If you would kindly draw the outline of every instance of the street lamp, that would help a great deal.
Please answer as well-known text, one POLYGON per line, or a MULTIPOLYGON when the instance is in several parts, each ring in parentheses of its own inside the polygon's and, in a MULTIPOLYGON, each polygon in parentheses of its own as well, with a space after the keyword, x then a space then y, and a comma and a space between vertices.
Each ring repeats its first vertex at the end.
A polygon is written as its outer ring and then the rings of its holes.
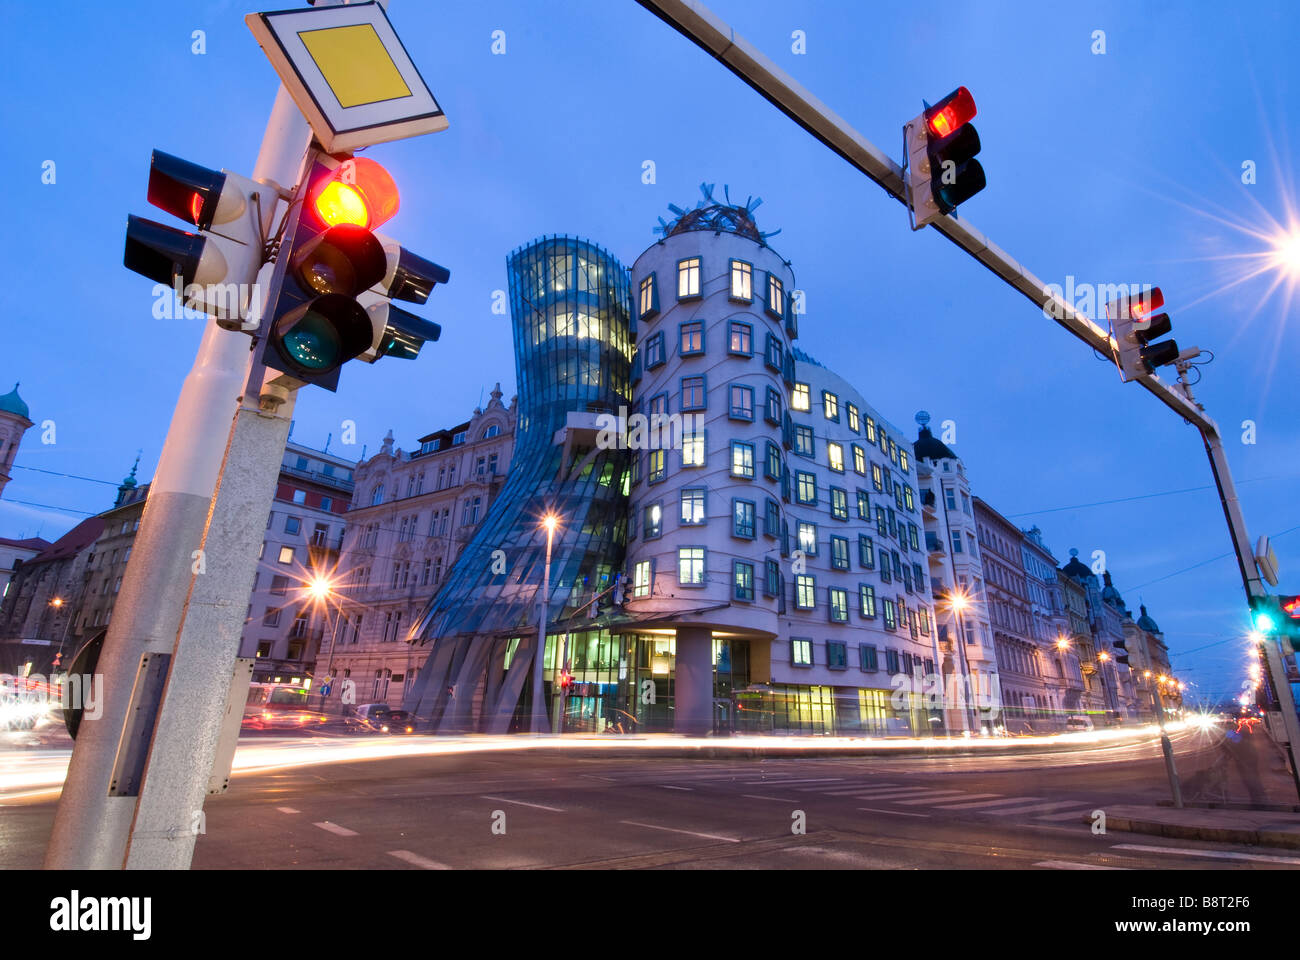
MULTIPOLYGON (((318 607, 339 596, 334 590, 335 582, 327 577, 317 574, 305 585, 304 590, 318 607)), ((334 652, 340 618, 336 615, 334 619, 325 675, 332 679, 332 668, 334 652)), ((321 693, 322 703, 326 694, 321 693)))
POLYGON ((960 590, 950 590, 947 594, 948 604, 953 614, 956 630, 955 644, 958 648, 958 664, 964 675, 964 683, 969 693, 963 696, 963 719, 973 735, 978 728, 978 721, 971 715, 969 702, 974 694, 973 678, 971 677, 965 649, 966 643, 963 612, 971 603, 970 598, 960 590))
MULTIPOLYGON (((543 731, 546 720, 543 699, 543 663, 546 640, 550 585, 550 571, 554 533, 559 525, 560 517, 549 510, 542 519, 541 524, 547 535, 547 543, 543 587, 539 601, 538 622, 538 640, 533 665, 532 702, 533 706, 531 727, 534 734, 539 736, 543 731)), ((559 730, 557 705, 557 730, 559 730)))

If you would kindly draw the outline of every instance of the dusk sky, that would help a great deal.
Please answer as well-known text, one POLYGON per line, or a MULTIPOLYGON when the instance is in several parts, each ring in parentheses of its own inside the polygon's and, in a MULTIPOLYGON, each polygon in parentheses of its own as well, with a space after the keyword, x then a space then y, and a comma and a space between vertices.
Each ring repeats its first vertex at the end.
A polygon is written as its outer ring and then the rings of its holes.
MULTIPOLYGON (((1142 601, 1163 630, 1192 704, 1236 692, 1244 675, 1247 608, 1204 451, 1196 432, 934 231, 909 232, 905 209, 708 56, 631 0, 525 2, 393 0, 388 15, 451 122, 448 131, 368 149, 400 185, 402 209, 383 231, 451 270, 451 282, 415 311, 442 324, 443 336, 416 360, 346 365, 337 394, 307 387, 298 398, 293 440, 338 452, 375 452, 388 429, 408 451, 422 434, 465 420, 499 380, 508 400, 516 384, 508 317, 491 312, 509 251, 545 233, 590 237, 630 266, 671 204, 694 205, 702 181, 765 200, 755 217, 807 293, 798 346, 846 378, 911 438, 917 410, 952 422, 975 492, 1025 529, 1037 522, 1059 563, 1101 550, 1133 614, 1142 601), (357 446, 339 444, 342 420, 357 421, 357 446), (655 163, 655 183, 642 183, 645 160, 655 163), (504 31, 505 54, 491 52, 496 31, 504 31)), ((1273 535, 1285 592, 1300 592, 1300 403, 1290 362, 1300 347, 1300 310, 1283 273, 1258 258, 1275 229, 1297 229, 1292 148, 1300 98, 1300 6, 1292 2, 881 3, 711 0, 713 10, 882 150, 899 160, 902 123, 962 83, 974 93, 988 185, 960 213, 1047 283, 1160 285, 1180 344, 1215 353, 1194 391, 1223 429, 1251 536, 1273 535), (806 53, 792 51, 793 32, 803 31, 806 53)), ((145 199, 151 149, 249 175, 277 87, 276 75, 243 21, 249 2, 11 3, 0 45, 12 89, 6 101, 4 284, 0 394, 16 381, 37 425, 27 434, 0 508, 0 536, 57 538, 84 516, 106 509, 140 449, 140 480, 152 477, 180 385, 194 357, 204 321, 154 319, 151 282, 121 266, 127 214, 172 222, 145 199), (206 53, 193 54, 193 31, 203 30, 206 53), (43 422, 53 420, 55 443, 41 443, 43 422), (54 161, 55 183, 41 182, 44 162, 54 161)))

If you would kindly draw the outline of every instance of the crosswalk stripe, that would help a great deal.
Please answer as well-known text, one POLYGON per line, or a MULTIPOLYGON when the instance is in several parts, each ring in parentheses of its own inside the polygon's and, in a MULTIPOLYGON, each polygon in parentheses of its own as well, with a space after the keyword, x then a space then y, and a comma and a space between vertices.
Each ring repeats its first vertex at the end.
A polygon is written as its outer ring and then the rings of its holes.
POLYGON ((906 788, 895 785, 882 785, 874 783, 863 783, 853 786, 837 786, 831 789, 826 789, 822 787, 807 787, 799 788, 798 792, 817 792, 827 795, 851 795, 864 792, 890 792, 906 788))
POLYGON ((1059 810, 1063 807, 1077 806, 1078 801, 1056 801, 1020 807, 1012 807, 988 811, 994 815, 1011 815, 1059 810))
POLYGON ((1090 817, 1092 810, 1096 808, 1092 804, 1084 807, 1066 811, 1036 817, 1035 819, 1046 821, 1055 821, 1059 822, 1073 820, 1077 822, 1082 820, 1086 814, 1090 817))
POLYGON ((784 779, 769 778, 761 780, 746 782, 746 785, 785 785, 799 783, 810 783, 843 782, 845 778, 814 778, 784 779))
POLYGON ((1055 869, 1084 870, 1123 870, 1128 868, 1108 866, 1104 865, 1055 860, 1047 860, 1034 863, 1033 866, 1037 867, 1055 869))
MULTIPOLYGON (((932 804, 938 802, 950 802, 957 797, 949 796, 941 800, 939 797, 925 797, 892 801, 899 805, 921 805, 932 804)), ((960 794, 964 800, 974 800, 986 798, 991 798, 1001 796, 996 794, 966 794, 962 791, 952 791, 951 793, 960 794)))
POLYGON ((931 814, 918 813, 876 808, 857 808, 862 811, 872 812, 896 816, 903 816, 925 818, 929 818, 931 814))
POLYGON ((1035 797, 1016 797, 997 800, 987 800, 939 805, 938 809, 952 810, 977 809, 998 806, 1004 806, 1017 803, 1025 803, 1042 799, 1035 797))
MULTIPOLYGON (((878 800, 887 800, 897 798, 910 798, 950 792, 933 788, 914 788, 903 790, 892 790, 876 791, 861 788, 850 792, 853 796, 878 800)), ((959 793, 963 791, 954 791, 959 793)))
POLYGON ((420 868, 430 870, 449 870, 453 868, 444 864, 405 850, 388 851, 388 855, 420 868))

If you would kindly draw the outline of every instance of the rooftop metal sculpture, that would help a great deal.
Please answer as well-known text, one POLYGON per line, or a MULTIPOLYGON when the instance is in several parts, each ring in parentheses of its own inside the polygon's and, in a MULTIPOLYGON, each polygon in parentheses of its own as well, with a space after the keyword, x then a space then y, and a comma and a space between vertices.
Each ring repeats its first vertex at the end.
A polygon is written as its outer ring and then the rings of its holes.
POLYGON ((729 187, 724 185, 724 202, 717 201, 713 195, 715 184, 703 183, 699 186, 703 197, 693 208, 687 210, 670 203, 669 208, 675 218, 666 222, 661 216, 652 231, 666 237, 684 232, 710 230, 717 234, 725 231, 746 237, 766 247, 767 238, 780 234, 780 230, 765 232, 759 230, 753 218, 753 213, 763 202, 761 198, 748 197, 743 205, 733 204, 729 196, 729 187))

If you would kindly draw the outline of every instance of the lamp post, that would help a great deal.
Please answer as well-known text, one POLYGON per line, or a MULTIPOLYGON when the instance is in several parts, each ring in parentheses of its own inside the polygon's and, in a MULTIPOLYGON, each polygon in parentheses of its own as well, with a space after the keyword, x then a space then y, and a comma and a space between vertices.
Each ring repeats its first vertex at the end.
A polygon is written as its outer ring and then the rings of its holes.
POLYGON ((963 683, 967 685, 967 691, 963 696, 963 706, 962 710, 963 722, 967 724, 973 735, 979 725, 970 713, 970 701, 973 695, 973 679, 970 674, 965 647, 966 643, 963 612, 970 604, 969 598, 960 591, 949 591, 948 598, 950 607, 953 613, 956 630, 955 642, 959 649, 958 664, 964 675, 963 683))
POLYGON ((543 586, 539 600, 538 621, 538 637, 533 666, 532 691, 532 712, 531 731, 535 736, 543 733, 546 722, 543 688, 543 665, 546 640, 550 585, 550 571, 554 533, 559 523, 559 517, 551 511, 542 518, 541 526, 546 530, 547 542, 543 586))
MULTIPOLYGON (((322 603, 326 603, 338 595, 334 591, 334 582, 328 578, 317 576, 310 581, 306 588, 314 603, 318 606, 322 603)), ((335 644, 337 636, 339 617, 335 615, 334 620, 325 675, 332 678, 332 668, 335 644)), ((324 697, 322 693, 322 709, 324 705, 324 697)))

